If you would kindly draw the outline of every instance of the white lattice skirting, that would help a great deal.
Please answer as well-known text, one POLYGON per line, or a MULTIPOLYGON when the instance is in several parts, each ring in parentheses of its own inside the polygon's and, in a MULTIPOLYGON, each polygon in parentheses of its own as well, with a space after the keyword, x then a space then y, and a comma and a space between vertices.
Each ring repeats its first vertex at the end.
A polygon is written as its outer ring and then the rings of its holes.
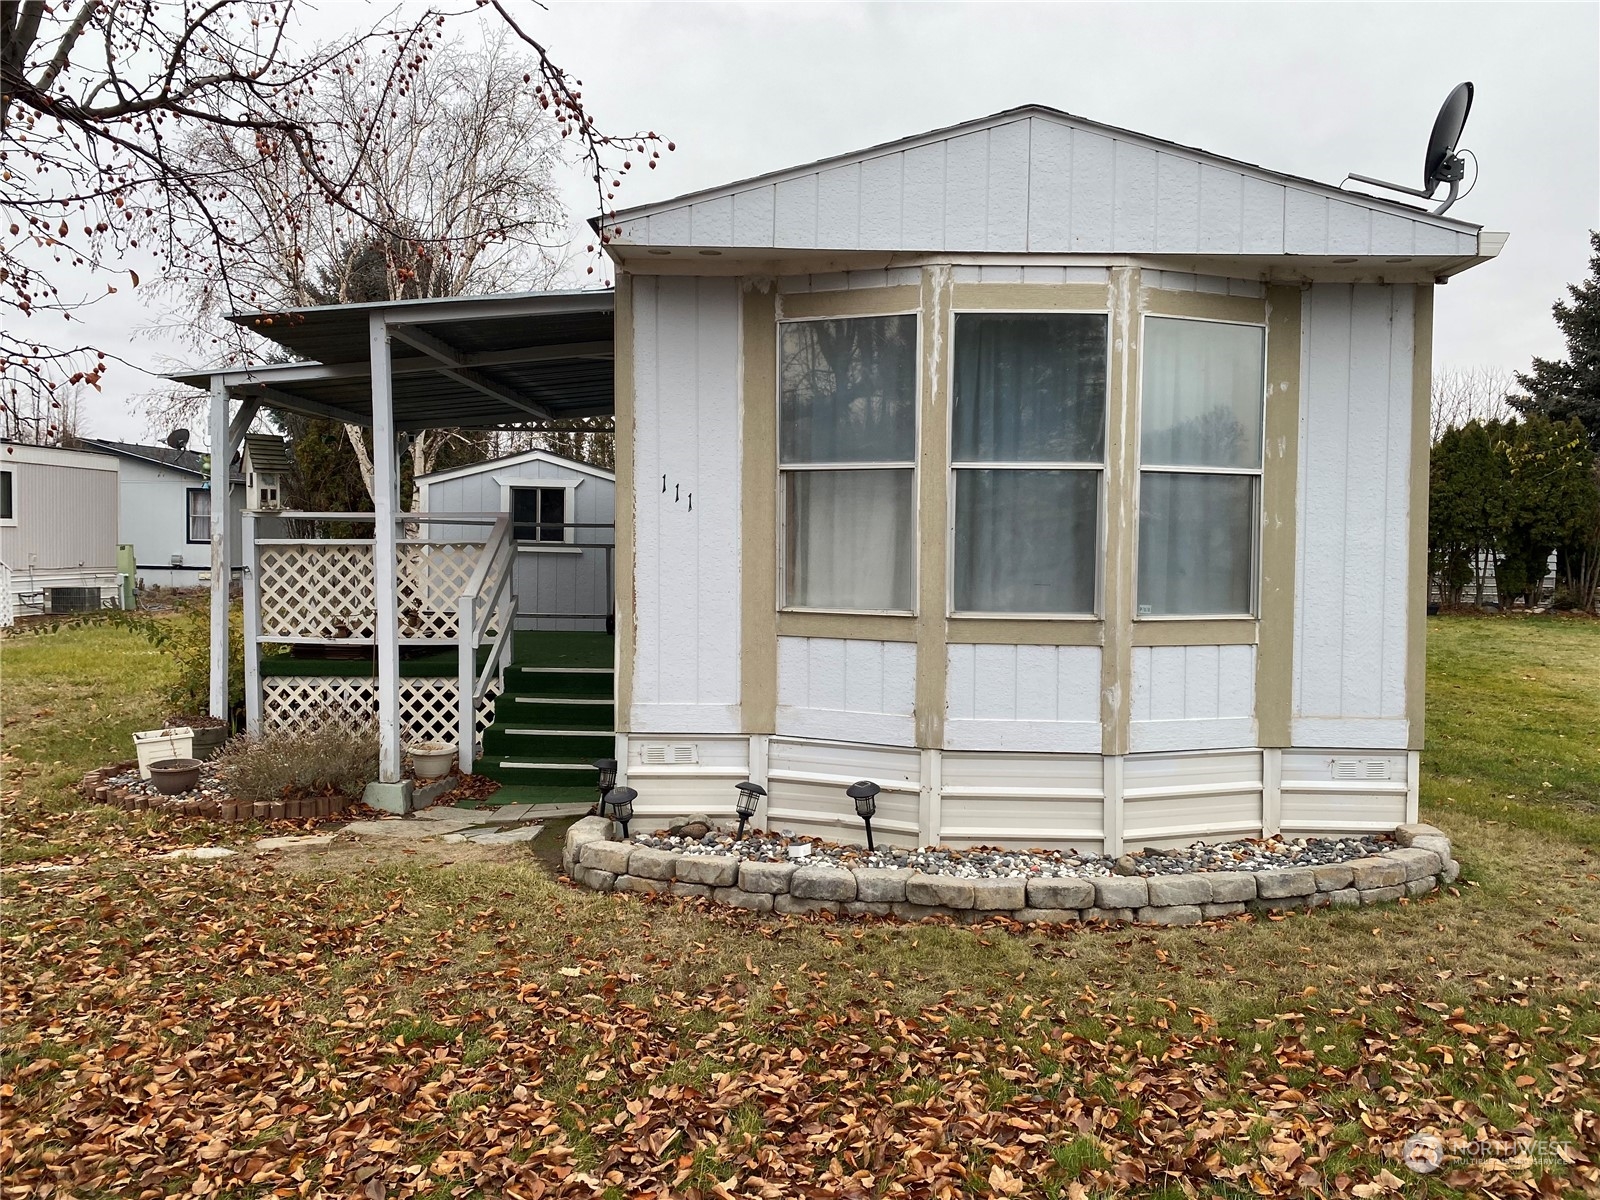
MULTIPOLYGON (((271 542, 260 545, 255 576, 259 590, 259 619, 261 636, 339 640, 351 638, 371 640, 376 623, 372 544, 359 541, 308 541, 299 543, 271 542)), ((412 542, 400 545, 397 555, 397 605, 402 638, 446 642, 457 637, 456 605, 483 552, 483 543, 412 542)))
MULTIPOLYGON (((305 733, 333 722, 356 728, 373 724, 377 718, 377 687, 375 679, 356 677, 270 677, 263 680, 262 724, 264 733, 305 733)), ((400 679, 400 710, 402 741, 407 744, 423 741, 456 742, 458 681, 449 677, 417 677, 400 679)), ((478 710, 477 729, 479 736, 493 722, 498 683, 492 683, 478 710)))

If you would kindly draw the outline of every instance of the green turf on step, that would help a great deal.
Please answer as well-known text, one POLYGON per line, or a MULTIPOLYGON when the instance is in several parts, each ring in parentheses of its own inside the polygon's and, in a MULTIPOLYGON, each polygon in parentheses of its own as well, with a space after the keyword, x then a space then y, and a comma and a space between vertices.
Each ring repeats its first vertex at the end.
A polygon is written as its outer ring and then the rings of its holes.
POLYGON ((563 703, 556 699, 546 700, 526 699, 504 694, 497 702, 496 715, 498 724, 521 727, 569 730, 593 730, 611 732, 614 728, 614 704, 575 704, 563 703))
POLYGON ((594 804, 599 796, 594 787, 544 787, 513 783, 504 783, 498 791, 479 803, 496 807, 518 804, 594 804))
POLYGON ((555 697, 611 698, 614 690, 614 675, 609 671, 524 670, 521 663, 507 669, 504 676, 504 689, 507 694, 555 697))
POLYGON ((500 756, 538 762, 547 762, 578 758, 592 762, 596 758, 610 757, 615 748, 614 736, 609 732, 583 733, 553 732, 546 733, 518 732, 516 726, 509 727, 497 721, 484 732, 483 739, 484 752, 487 757, 500 756))
POLYGON ((615 638, 602 632, 520 631, 514 635, 515 643, 513 659, 516 663, 533 666, 557 666, 587 668, 613 668, 615 655, 615 638))
MULTIPOLYGON (((613 668, 615 639, 606 633, 533 630, 513 633, 513 662, 537 666, 560 666, 590 668, 613 668)), ((330 659, 284 655, 264 655, 261 660, 262 675, 276 677, 375 677, 375 659, 370 647, 350 647, 364 651, 360 658, 330 659)), ((400 664, 401 677, 450 677, 458 673, 458 652, 454 643, 435 646, 405 648, 400 664)), ((486 662, 489 646, 478 647, 479 666, 486 662)))
POLYGON ((506 783, 522 784, 544 788, 581 788, 593 791, 598 778, 596 770, 589 761, 560 761, 539 767, 517 767, 504 765, 507 761, 537 763, 538 759, 530 757, 490 754, 475 763, 475 772, 506 783))

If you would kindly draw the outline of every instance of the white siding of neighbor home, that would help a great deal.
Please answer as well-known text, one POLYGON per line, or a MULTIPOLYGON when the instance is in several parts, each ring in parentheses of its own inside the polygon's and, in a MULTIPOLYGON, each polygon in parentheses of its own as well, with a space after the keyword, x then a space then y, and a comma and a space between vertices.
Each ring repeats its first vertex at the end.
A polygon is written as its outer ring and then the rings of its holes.
POLYGON ((117 572, 119 460, 110 455, 19 445, 0 451, 0 468, 13 474, 13 522, 0 524, 0 556, 11 569, 15 591, 29 591, 34 581, 50 580, 52 586, 73 586, 72 574, 83 572, 117 572))
POLYGON ((1100 718, 1101 651, 1099 647, 953 644, 948 647, 946 747, 958 750, 1020 751, 1071 753, 1099 753, 1102 737, 1100 718))
POLYGON ((914 643, 795 637, 778 638, 778 682, 777 733, 805 737, 871 741, 888 745, 913 746, 915 738, 913 715, 917 650, 914 643))
MULTIPOLYGON (((557 462, 537 459, 522 461, 490 460, 461 475, 451 471, 446 478, 424 480, 426 509, 430 512, 498 513, 510 500, 501 483, 532 486, 544 483, 577 483, 571 492, 573 508, 567 519, 581 525, 610 525, 614 520, 615 484, 612 479, 557 462)), ((573 531, 574 547, 589 545, 595 549, 525 548, 519 551, 514 581, 519 613, 605 614, 612 610, 604 544, 614 541, 612 528, 581 528, 573 531)), ((604 619, 564 617, 538 619, 522 617, 517 628, 553 630, 602 630, 604 619)), ((489 529, 481 525, 429 524, 425 528, 425 537, 441 541, 483 541, 489 529)))
POLYGON ((623 219, 619 242, 671 246, 990 253, 1160 253, 1165 254, 1476 255, 1478 243, 1474 227, 1321 186, 1285 180, 1254 168, 1061 116, 1024 111, 758 180, 623 219))
POLYGON ((1256 745, 1255 696, 1256 647, 1249 645, 1201 645, 1189 646, 1134 647, 1131 698, 1130 748, 1134 753, 1243 747, 1256 745))
POLYGON ((1300 439, 1292 739, 1295 746, 1402 748, 1407 744, 1406 677, 1409 564, 1414 289, 1410 286, 1315 284, 1306 296, 1300 439))
MULTIPOLYGON (((120 542, 133 545, 139 581, 147 586, 194 587, 201 585, 202 572, 210 572, 211 561, 209 531, 204 542, 187 541, 188 490, 201 487, 206 481, 202 476, 128 456, 119 456, 119 496, 120 542), (173 569, 170 565, 173 557, 181 557, 183 569, 173 569)), ((229 539, 231 565, 238 566, 242 561, 241 520, 244 486, 234 484, 229 495, 229 539)))
POLYGON ((706 733, 733 733, 740 729, 740 298, 738 281, 730 279, 633 277, 635 420, 634 424, 635 606, 636 631, 632 702, 626 728, 640 732, 691 729, 706 733))

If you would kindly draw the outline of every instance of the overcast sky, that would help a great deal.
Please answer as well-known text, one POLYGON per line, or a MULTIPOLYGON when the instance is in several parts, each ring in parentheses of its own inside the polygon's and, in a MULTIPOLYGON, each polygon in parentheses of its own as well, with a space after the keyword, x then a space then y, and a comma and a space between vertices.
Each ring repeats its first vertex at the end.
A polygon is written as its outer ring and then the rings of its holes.
MULTIPOLYGON (((1587 231, 1600 221, 1600 6, 1552 5, 1002 5, 698 5, 564 4, 525 17, 559 62, 580 75, 592 114, 608 130, 655 129, 678 144, 656 172, 634 172, 618 202, 635 205, 919 133, 1027 103, 1040 104, 1335 185, 1350 171, 1416 184, 1433 115, 1452 85, 1471 79, 1478 91, 1462 145, 1476 153, 1483 177, 1451 215, 1512 234, 1499 259, 1457 277, 1437 293, 1435 367, 1484 365, 1524 370, 1531 356, 1564 353, 1549 307, 1587 268, 1587 231)), ((159 371, 176 352, 129 295, 123 308, 96 308, 96 333, 109 350, 159 371)), ((151 385, 148 378, 119 367, 84 410, 92 435, 135 439, 151 435, 129 399, 151 385)), ((594 202, 574 172, 564 188, 576 238, 594 202)), ((324 3, 312 27, 348 26, 375 7, 324 3)))

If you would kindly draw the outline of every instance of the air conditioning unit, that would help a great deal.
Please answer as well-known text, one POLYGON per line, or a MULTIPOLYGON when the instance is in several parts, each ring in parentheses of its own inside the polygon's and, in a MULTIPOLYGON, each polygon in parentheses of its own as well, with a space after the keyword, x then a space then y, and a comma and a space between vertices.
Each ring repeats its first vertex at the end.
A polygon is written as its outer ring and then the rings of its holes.
POLYGON ((184 563, 183 555, 179 554, 170 555, 170 566, 176 568, 182 567, 184 563))

